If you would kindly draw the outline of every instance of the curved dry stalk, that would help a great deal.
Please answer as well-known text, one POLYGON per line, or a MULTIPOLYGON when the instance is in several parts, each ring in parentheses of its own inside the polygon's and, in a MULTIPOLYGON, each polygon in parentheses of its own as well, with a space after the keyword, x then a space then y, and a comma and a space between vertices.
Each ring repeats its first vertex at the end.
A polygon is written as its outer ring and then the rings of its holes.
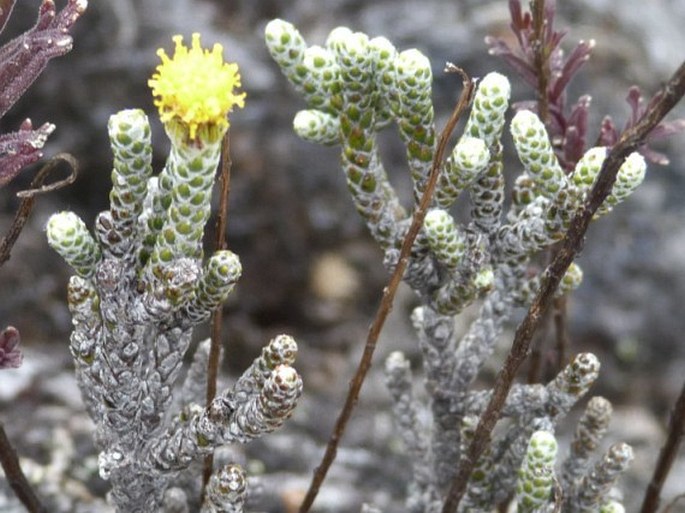
POLYGON ((463 112, 471 102, 475 86, 463 70, 448 62, 445 71, 460 74, 463 80, 463 89, 456 105, 447 123, 440 136, 426 187, 419 204, 414 212, 412 223, 402 244, 399 261, 384 291, 382 299, 368 333, 362 356, 350 384, 346 399, 337 419, 321 462, 315 471, 307 493, 299 509, 299 513, 305 513, 309 511, 330 468, 337 455, 337 449, 358 399, 360 391, 371 364, 376 345, 386 319, 391 310, 396 291, 402 279, 414 241, 421 228, 435 189, 442 165, 444 155, 450 137, 463 112))
POLYGON ((78 175, 78 163, 74 156, 67 153, 61 153, 54 156, 42 166, 32 181, 29 189, 16 193, 22 200, 9 229, 6 235, 0 241, 0 267, 9 259, 11 251, 29 217, 35 202, 35 196, 60 189, 74 182, 78 175), (70 173, 66 178, 47 185, 43 185, 44 181, 60 162, 66 162, 70 168, 70 173))

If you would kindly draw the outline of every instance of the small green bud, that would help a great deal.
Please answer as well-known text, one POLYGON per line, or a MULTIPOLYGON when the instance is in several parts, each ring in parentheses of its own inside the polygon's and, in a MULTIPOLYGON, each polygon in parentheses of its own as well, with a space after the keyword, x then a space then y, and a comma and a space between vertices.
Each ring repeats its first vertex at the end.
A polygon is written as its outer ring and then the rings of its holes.
POLYGON ((490 290, 494 286, 495 280, 493 269, 488 266, 479 271, 476 275, 473 282, 474 285, 480 293, 490 290))
POLYGON ((331 145, 338 143, 339 139, 340 125, 339 118, 318 110, 301 110, 296 115, 293 121, 293 127, 298 136, 309 142, 320 144, 331 145))
POLYGON ((298 30, 290 23, 280 19, 274 19, 268 23, 265 29, 265 40, 267 48, 272 57, 277 63, 286 77, 295 87, 298 91, 302 92, 303 73, 299 73, 307 46, 305 41, 298 30))
POLYGON ((593 185, 607 155, 607 147, 595 147, 588 150, 581 158, 576 165, 571 178, 574 184, 579 188, 583 190, 589 190, 593 185))
POLYGON ((464 136, 460 139, 453 152, 455 163, 466 175, 474 176, 481 172, 489 162, 490 155, 487 146, 483 140, 475 137, 464 136))
POLYGON ((348 27, 340 26, 333 29, 329 34, 326 40, 325 46, 331 50, 336 50, 342 42, 351 37, 353 33, 348 27))
POLYGON ((555 479, 553 470, 558 448, 556 440, 553 434, 546 431, 536 431, 531 438, 519 472, 519 477, 516 490, 519 513, 531 513, 545 506, 551 499, 555 479))
POLYGON ((551 146, 547 132, 544 125, 537 115, 527 110, 522 110, 515 115, 511 123, 511 131, 519 158, 525 168, 526 173, 533 179, 540 194, 551 199, 567 186, 567 179, 559 164, 551 146))
POLYGON ((52 215, 47 223, 46 230, 49 245, 59 253, 78 275, 84 278, 91 278, 95 272, 96 266, 101 257, 100 249, 96 242, 87 229, 84 222, 74 213, 66 211, 52 215))
POLYGON ((490 159, 490 152, 484 140, 479 138, 464 135, 458 142, 445 164, 444 170, 440 177, 435 195, 435 204, 441 208, 447 208, 455 202, 459 194, 470 186, 487 167, 490 159))
POLYGON ((638 152, 632 152, 626 159, 619 170, 611 193, 597 211, 595 215, 600 216, 611 211, 613 207, 627 199, 643 181, 645 177, 647 165, 645 159, 638 152))
POLYGON ((492 147, 498 140, 502 131, 505 120, 504 115, 509 106, 510 84, 505 76, 495 72, 490 72, 479 82, 474 99, 472 109, 464 131, 464 135, 483 139, 488 147, 492 147))
POLYGON ((583 276, 583 272, 580 266, 575 263, 571 263, 571 264, 564 275, 560 283, 557 293, 557 297, 564 295, 578 288, 582 282, 583 276))
POLYGON ((426 215, 424 223, 424 229, 429 245, 437 260, 451 270, 455 270, 461 262, 464 256, 466 242, 464 237, 459 231, 453 218, 447 211, 440 209, 431 209, 426 215))
POLYGON ((599 510, 599 513, 625 513, 625 509, 622 504, 616 501, 610 500, 602 505, 599 510))

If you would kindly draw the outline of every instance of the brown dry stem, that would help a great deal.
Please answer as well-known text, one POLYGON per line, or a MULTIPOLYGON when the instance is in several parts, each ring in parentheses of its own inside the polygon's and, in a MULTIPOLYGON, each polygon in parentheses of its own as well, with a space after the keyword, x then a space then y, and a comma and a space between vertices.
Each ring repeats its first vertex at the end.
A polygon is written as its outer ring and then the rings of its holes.
POLYGON ((358 399, 360 391, 371 364, 376 345, 386 319, 390 312, 397 289, 402 279, 414 241, 421 228, 438 180, 448 142, 453 131, 462 114, 471 102, 475 85, 469 78, 464 71, 449 62, 444 71, 460 74, 463 80, 463 89, 456 105, 447 123, 440 136, 426 187, 419 203, 413 214, 412 223, 403 242, 398 263, 384 291, 382 299, 368 333, 363 353, 355 373, 351 381, 344 405, 338 416, 321 462, 315 470, 308 490, 299 509, 299 513, 309 512, 329 469, 336 457, 339 444, 358 399))
POLYGON ((0 241, 0 267, 10 258, 11 251, 28 219, 34 206, 36 196, 62 188, 74 182, 78 175, 78 162, 73 156, 67 153, 61 153, 54 156, 41 167, 32 181, 28 190, 18 192, 16 195, 22 199, 11 225, 6 235, 0 241), (70 168, 69 175, 65 178, 47 185, 43 185, 47 178, 60 162, 66 162, 70 168))
POLYGON ((685 382, 679 396, 676 402, 670 418, 667 439, 661 449, 649 484, 646 490, 641 509, 641 513, 654 513, 659 507, 661 491, 680 447, 685 433, 685 382))
MULTIPOLYGON (((215 250, 222 250, 226 248, 226 232, 228 209, 228 201, 230 190, 230 177, 232 162, 230 158, 230 138, 228 130, 223 139, 221 155, 221 167, 219 177, 220 203, 215 228, 215 250)), ((211 322, 211 340, 207 371, 206 407, 209 407, 216 394, 218 373, 220 365, 220 358, 222 342, 222 331, 223 311, 220 305, 213 314, 211 322)), ((213 471, 213 453, 206 456, 204 461, 201 500, 204 500, 205 490, 213 471)))
POLYGON ((0 463, 3 469, 8 483, 18 498, 25 507, 29 513, 48 513, 46 508, 41 504, 36 494, 23 473, 19 464, 17 456, 5 432, 3 424, 0 421, 0 463))

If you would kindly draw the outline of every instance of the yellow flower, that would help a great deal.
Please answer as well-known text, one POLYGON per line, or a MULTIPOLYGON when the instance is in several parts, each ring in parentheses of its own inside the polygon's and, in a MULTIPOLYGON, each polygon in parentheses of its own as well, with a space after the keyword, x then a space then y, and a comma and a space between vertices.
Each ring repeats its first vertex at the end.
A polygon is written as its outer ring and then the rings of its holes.
POLYGON ((179 35, 174 36, 175 50, 171 59, 162 48, 157 53, 162 61, 148 82, 155 98, 154 103, 158 108, 162 122, 173 132, 179 127, 191 141, 197 138, 215 140, 220 139, 229 127, 228 114, 235 106, 244 107, 245 93, 238 93, 234 90, 242 85, 237 64, 223 62, 223 47, 216 43, 210 52, 200 46, 200 34, 194 33, 192 37, 192 44, 189 49, 183 43, 183 37, 179 35))

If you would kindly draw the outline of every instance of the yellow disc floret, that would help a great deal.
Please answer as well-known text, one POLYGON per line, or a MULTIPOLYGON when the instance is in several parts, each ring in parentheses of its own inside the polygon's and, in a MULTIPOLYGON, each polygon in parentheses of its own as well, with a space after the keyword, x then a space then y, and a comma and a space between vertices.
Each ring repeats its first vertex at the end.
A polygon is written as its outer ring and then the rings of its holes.
POLYGON ((228 114, 234 106, 244 107, 245 93, 235 92, 242 85, 237 64, 224 62, 222 45, 216 43, 211 50, 203 49, 200 44, 200 34, 193 33, 191 47, 187 48, 183 43, 183 37, 179 35, 174 36, 175 50, 171 59, 162 48, 157 53, 162 61, 148 82, 155 98, 154 103, 159 109, 161 121, 169 128, 182 128, 190 140, 207 137, 213 139, 221 137, 229 125, 228 114))

